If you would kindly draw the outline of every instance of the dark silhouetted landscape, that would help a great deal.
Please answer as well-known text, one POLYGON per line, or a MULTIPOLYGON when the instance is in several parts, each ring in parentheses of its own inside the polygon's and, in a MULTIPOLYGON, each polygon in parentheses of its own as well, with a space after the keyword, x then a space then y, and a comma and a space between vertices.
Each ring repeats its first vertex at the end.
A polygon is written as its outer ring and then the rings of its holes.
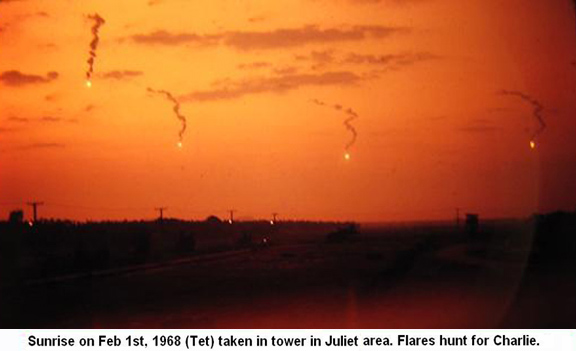
POLYGON ((576 213, 559 212, 518 220, 483 220, 473 215, 458 226, 447 222, 380 224, 289 221, 224 222, 213 216, 203 221, 184 221, 173 219, 150 221, 101 222, 78 223, 54 220, 22 221, 15 212, 10 221, 1 223, 2 310, 2 326, 13 328, 425 328, 570 328, 576 326, 576 279, 576 213))

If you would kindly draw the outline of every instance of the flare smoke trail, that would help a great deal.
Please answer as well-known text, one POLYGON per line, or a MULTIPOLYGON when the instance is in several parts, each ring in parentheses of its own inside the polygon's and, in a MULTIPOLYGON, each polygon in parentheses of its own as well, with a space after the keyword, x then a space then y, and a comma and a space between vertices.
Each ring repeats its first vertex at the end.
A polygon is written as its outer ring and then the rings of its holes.
POLYGON ((95 22, 94 23, 91 30, 93 37, 92 41, 90 43, 89 57, 87 61, 88 65, 88 69, 86 73, 86 83, 89 88, 91 85, 91 78, 93 73, 94 67, 94 63, 96 56, 96 51, 100 40, 99 35, 99 30, 101 26, 105 23, 105 20, 96 13, 87 17, 95 22))
POLYGON ((318 105, 323 106, 330 107, 336 110, 344 112, 348 116, 343 123, 346 129, 350 132, 352 136, 348 143, 346 144, 345 148, 346 152, 345 157, 347 160, 350 156, 348 153, 349 149, 355 144, 357 137, 357 131, 353 125, 352 126, 352 121, 359 117, 357 113, 350 108, 345 108, 341 105, 337 104, 331 105, 317 99, 312 100, 312 102, 318 105))
POLYGON ((500 91, 501 96, 502 95, 514 96, 518 97, 532 105, 533 109, 533 115, 539 124, 538 129, 534 133, 531 138, 530 144, 533 149, 535 146, 535 139, 545 130, 547 126, 544 120, 542 113, 544 109, 541 103, 532 97, 524 93, 517 91, 511 91, 504 90, 500 91))
POLYGON ((181 114, 180 109, 180 104, 174 96, 170 92, 163 90, 155 90, 151 88, 147 88, 148 93, 149 92, 163 95, 169 100, 173 103, 173 110, 176 116, 181 122, 182 126, 179 132, 179 139, 178 146, 182 148, 183 136, 185 131, 187 127, 187 121, 185 116, 181 114))

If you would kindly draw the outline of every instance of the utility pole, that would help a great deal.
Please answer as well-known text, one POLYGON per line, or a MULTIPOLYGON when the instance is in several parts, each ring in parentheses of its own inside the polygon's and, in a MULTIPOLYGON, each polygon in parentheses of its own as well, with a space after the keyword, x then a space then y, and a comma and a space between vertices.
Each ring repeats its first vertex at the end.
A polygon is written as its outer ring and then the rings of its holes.
POLYGON ((228 210, 230 216, 229 218, 229 222, 230 224, 234 222, 234 213, 237 211, 233 209, 230 210, 228 210))
POLYGON ((44 205, 44 203, 39 201, 31 201, 33 202, 28 202, 27 205, 31 206, 33 210, 33 223, 36 223, 38 218, 37 217, 37 207, 43 205, 44 205))
POLYGON ((163 213, 166 209, 167 211, 167 207, 158 207, 154 209, 159 212, 159 221, 162 222, 163 222, 164 216, 163 218, 163 213))

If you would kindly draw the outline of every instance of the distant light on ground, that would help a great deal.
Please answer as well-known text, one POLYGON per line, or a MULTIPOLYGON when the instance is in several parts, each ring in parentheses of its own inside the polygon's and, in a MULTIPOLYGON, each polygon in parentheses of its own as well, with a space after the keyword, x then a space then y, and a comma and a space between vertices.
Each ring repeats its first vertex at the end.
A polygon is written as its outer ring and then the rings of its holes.
POLYGON ((536 144, 534 140, 531 140, 530 143, 530 147, 531 149, 535 149, 536 148, 536 144))
POLYGON ((87 88, 91 88, 92 86, 92 82, 89 80, 87 80, 86 83, 85 82, 87 88))
POLYGON ((270 222, 271 225, 274 225, 275 223, 272 219, 270 222))

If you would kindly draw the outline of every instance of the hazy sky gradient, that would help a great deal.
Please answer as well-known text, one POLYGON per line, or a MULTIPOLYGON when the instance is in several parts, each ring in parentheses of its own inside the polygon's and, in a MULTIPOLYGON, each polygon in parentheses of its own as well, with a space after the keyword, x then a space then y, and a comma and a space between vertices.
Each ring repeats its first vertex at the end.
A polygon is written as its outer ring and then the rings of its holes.
POLYGON ((75 218, 153 218, 155 206, 168 206, 167 215, 183 218, 203 218, 210 214, 225 215, 228 208, 238 209, 238 217, 266 218, 275 211, 285 218, 300 218, 375 221, 452 218, 456 206, 485 217, 524 216, 539 211, 576 208, 576 30, 572 0, 531 1, 527 0, 381 0, 190 1, 178 0, 122 1, 81 1, 23 0, 0 2, 0 216, 30 200, 44 200, 41 216, 75 218), (91 90, 84 85, 92 23, 86 16, 95 12, 104 17, 91 90), (519 99, 497 93, 503 90, 524 92, 542 104, 547 126, 534 151, 528 147, 531 134, 540 126, 532 114, 532 106, 519 99), (351 136, 343 124, 345 113, 313 104, 314 99, 352 109, 360 116, 353 123, 359 134, 349 161, 343 160, 344 148, 351 136), (181 113, 188 119, 183 149, 176 147, 181 126, 171 103, 146 91, 146 86, 169 91, 181 101, 181 113))

